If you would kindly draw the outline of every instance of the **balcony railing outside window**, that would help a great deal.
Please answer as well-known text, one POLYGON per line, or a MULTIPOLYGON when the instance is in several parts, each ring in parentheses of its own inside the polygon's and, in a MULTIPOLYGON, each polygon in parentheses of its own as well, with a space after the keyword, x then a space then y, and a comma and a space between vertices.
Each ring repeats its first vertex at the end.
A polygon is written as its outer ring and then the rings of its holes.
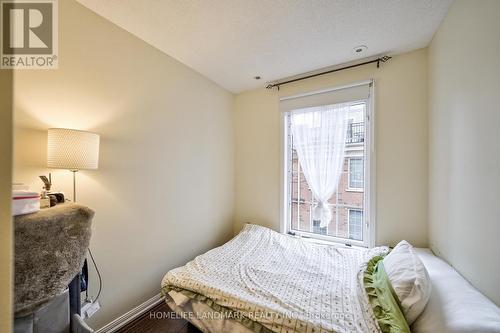
POLYGON ((359 122, 357 123, 350 123, 349 122, 347 131, 346 144, 363 143, 364 141, 364 122, 359 122))

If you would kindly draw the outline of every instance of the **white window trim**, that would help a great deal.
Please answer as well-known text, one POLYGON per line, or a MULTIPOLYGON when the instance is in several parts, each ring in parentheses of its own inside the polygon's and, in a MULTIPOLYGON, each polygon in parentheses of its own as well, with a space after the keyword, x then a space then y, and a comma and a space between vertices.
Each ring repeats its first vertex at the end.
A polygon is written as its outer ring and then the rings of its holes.
MULTIPOLYGON (((368 134, 365 138, 365 154, 368 156, 365 159, 365 168, 364 215, 363 242, 342 238, 292 231, 295 235, 306 238, 312 238, 330 243, 341 244, 345 244, 351 246, 374 247, 376 242, 376 154, 374 141, 375 135, 375 83, 373 79, 372 80, 359 82, 344 86, 308 93, 313 94, 321 92, 338 90, 356 86, 370 84, 369 98, 366 107, 365 121, 369 129, 368 134)), ((289 160, 290 156, 287 147, 289 132, 287 124, 287 112, 281 112, 281 123, 280 166, 280 189, 280 232, 286 234, 290 233, 288 221, 291 217, 289 216, 288 197, 290 191, 288 178, 290 173, 284 168, 290 165, 289 160)), ((307 94, 300 95, 306 96, 307 94)))

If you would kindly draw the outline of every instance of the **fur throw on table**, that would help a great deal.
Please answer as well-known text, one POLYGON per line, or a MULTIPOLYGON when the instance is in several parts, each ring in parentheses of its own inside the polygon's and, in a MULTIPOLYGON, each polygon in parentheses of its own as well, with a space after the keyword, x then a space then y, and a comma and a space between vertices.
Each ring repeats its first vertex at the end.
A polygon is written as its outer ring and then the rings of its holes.
POLYGON ((75 275, 79 273, 85 258, 91 235, 91 224, 94 213, 90 208, 76 204, 66 203, 50 208, 43 209, 35 213, 14 217, 15 239, 15 317, 25 316, 41 308, 57 295, 63 292, 75 275))

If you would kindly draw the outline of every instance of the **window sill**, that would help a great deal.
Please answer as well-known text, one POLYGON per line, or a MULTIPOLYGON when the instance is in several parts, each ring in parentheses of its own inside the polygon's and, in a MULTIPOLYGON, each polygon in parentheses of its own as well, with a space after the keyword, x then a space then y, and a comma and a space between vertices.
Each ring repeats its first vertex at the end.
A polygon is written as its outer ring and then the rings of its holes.
POLYGON ((301 234, 296 234, 284 233, 287 235, 292 237, 299 238, 304 241, 306 242, 318 244, 322 245, 339 247, 344 248, 366 249, 367 247, 356 244, 349 244, 349 246, 347 240, 345 243, 337 241, 331 240, 326 240, 313 237, 306 237, 299 235, 301 234))
POLYGON ((344 191, 349 192, 363 193, 364 191, 364 189, 352 188, 348 188, 344 191))
POLYGON ((319 239, 313 238, 309 238, 301 237, 304 241, 312 243, 314 243, 322 245, 332 246, 344 248, 357 249, 366 249, 366 247, 361 246, 352 244, 350 245, 344 244, 339 242, 331 241, 327 241, 319 239))

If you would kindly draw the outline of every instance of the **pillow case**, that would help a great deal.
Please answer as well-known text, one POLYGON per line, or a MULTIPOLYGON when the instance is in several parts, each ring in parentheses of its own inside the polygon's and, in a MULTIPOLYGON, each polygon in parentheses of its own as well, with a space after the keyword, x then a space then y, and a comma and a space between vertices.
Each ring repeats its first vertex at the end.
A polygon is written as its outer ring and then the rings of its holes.
POLYGON ((383 260, 384 267, 390 282, 398 298, 404 315, 410 326, 422 312, 429 299, 431 291, 431 282, 427 271, 424 265, 416 253, 413 246, 403 239, 383 260))
POLYGON ((399 306, 399 302, 386 273, 384 269, 383 260, 382 256, 376 256, 369 261, 363 276, 364 287, 373 311, 375 317, 382 333, 410 333, 410 329, 406 320, 399 306))

